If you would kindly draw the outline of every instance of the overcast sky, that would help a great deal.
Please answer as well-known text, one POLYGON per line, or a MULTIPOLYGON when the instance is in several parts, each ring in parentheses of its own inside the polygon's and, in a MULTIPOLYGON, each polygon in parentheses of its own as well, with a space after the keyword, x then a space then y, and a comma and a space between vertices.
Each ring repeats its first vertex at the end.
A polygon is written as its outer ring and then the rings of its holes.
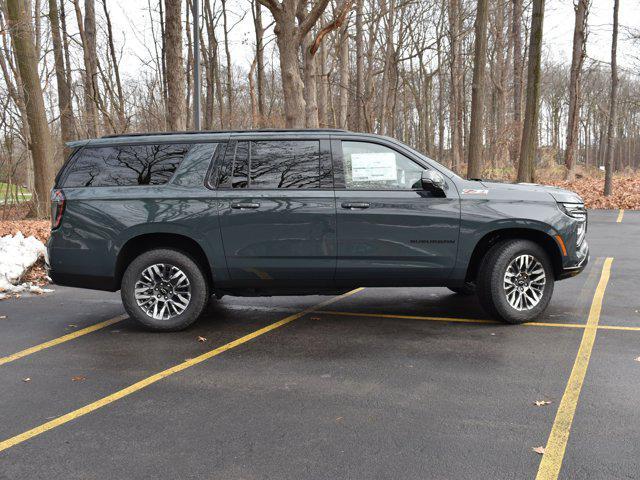
MULTIPOLYGON (((147 5, 147 0, 108 0, 117 42, 124 46, 122 68, 129 75, 134 75, 140 68, 140 58, 148 58, 147 48, 152 45, 147 5)), ((545 55, 552 60, 570 62, 574 21, 573 0, 547 0, 545 9, 544 32, 545 55)), ((609 63, 610 57, 613 0, 593 0, 589 18, 589 35, 587 49, 587 54, 590 58, 609 63)), ((640 73, 640 42, 633 44, 626 40, 628 29, 640 30, 640 0, 620 0, 620 34, 618 52, 620 66, 628 72, 636 74, 640 73)), ((232 56, 236 64, 244 65, 248 71, 253 53, 253 27, 250 11, 232 32, 231 37, 233 45, 232 56)), ((228 2, 230 10, 235 14, 229 20, 230 24, 238 21, 243 12, 249 10, 250 0, 232 0, 228 2)))

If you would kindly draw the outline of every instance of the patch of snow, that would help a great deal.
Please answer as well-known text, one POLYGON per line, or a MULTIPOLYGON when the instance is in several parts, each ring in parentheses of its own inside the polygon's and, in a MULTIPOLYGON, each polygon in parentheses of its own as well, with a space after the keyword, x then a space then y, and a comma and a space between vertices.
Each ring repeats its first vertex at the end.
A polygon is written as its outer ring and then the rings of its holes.
POLYGON ((19 285, 20 280, 29 267, 30 267, 41 257, 46 257, 46 249, 44 244, 32 236, 25 238, 21 232, 17 232, 15 236, 9 235, 0 238, 0 292, 7 292, 16 293, 26 291, 32 291, 35 293, 44 293, 40 287, 34 286, 28 283, 19 285))

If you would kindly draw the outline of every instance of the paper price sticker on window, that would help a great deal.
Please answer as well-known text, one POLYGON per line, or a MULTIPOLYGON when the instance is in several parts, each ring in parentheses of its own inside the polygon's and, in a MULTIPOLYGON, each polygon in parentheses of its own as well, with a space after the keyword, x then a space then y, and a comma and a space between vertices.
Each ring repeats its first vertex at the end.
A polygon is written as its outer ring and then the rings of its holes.
POLYGON ((355 154, 351 154, 351 167, 352 181, 390 181, 397 180, 397 171, 395 154, 391 153, 369 153, 355 154))

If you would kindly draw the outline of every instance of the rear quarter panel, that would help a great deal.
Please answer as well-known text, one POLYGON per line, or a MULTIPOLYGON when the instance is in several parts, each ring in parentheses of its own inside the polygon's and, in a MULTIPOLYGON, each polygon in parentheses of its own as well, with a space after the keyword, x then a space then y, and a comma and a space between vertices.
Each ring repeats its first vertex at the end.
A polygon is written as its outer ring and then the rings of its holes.
MULTIPOLYGON (((184 235, 196 241, 206 254, 211 267, 214 280, 225 280, 227 271, 218 222, 216 192, 205 187, 204 181, 211 157, 194 156, 185 158, 173 178, 165 185, 145 186, 63 188, 66 199, 66 207, 61 226, 52 233, 49 246, 51 268, 57 274, 85 275, 91 277, 114 278, 117 255, 127 241, 142 234, 153 233, 171 233, 184 235)), ((213 153, 213 147, 209 144, 208 149, 213 153)))

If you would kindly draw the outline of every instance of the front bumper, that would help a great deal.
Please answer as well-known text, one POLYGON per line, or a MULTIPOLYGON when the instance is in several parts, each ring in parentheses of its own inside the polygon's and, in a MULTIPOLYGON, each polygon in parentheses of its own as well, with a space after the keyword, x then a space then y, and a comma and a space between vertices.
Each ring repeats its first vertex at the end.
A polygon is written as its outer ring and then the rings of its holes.
POLYGON ((589 261, 590 257, 588 244, 585 239, 577 250, 576 249, 574 260, 570 263, 563 266, 562 270, 558 276, 558 280, 572 277, 582 272, 586 267, 589 261))

